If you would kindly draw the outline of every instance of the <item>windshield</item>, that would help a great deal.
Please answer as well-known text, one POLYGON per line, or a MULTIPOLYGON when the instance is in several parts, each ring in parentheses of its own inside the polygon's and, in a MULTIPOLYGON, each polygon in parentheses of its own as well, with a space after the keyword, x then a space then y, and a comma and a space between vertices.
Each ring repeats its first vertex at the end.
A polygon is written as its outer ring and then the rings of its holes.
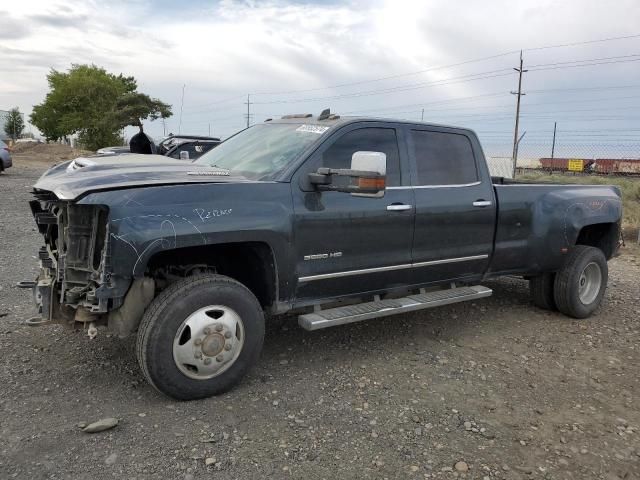
POLYGON ((228 139, 212 150, 202 156, 194 163, 208 165, 229 170, 250 180, 271 180, 304 150, 321 136, 329 127, 314 125, 307 125, 283 123, 266 123, 253 126, 228 139))

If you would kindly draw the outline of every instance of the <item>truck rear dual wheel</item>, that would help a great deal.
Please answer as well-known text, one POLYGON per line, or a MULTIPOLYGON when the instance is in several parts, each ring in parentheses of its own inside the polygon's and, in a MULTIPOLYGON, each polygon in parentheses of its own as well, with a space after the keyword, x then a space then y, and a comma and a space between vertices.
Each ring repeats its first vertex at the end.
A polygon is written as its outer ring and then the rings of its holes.
POLYGON ((594 247, 577 244, 566 257, 562 267, 557 273, 554 284, 554 299, 558 310, 566 315, 579 319, 589 317, 600 304, 604 295, 608 279, 608 267, 606 259, 602 251, 594 247))
POLYGON ((237 384, 258 359, 262 348, 264 336, 264 313, 256 297, 242 284, 226 276, 211 274, 190 277, 172 284, 153 300, 143 317, 139 328, 136 349, 138 361, 142 371, 149 383, 162 393, 180 400, 189 400, 203 398, 222 393, 237 384))
POLYGON ((547 310, 557 310, 554 295, 554 285, 556 274, 554 273, 545 273, 530 279, 529 287, 531 299, 533 304, 538 307, 547 310))
POLYGON ((556 273, 545 273, 530 279, 530 293, 533 304, 540 308, 548 310, 558 310, 566 315, 576 318, 585 318, 591 315, 600 304, 604 295, 608 278, 608 269, 606 259, 602 251, 593 247, 578 245, 573 248, 566 258, 560 270, 556 273))

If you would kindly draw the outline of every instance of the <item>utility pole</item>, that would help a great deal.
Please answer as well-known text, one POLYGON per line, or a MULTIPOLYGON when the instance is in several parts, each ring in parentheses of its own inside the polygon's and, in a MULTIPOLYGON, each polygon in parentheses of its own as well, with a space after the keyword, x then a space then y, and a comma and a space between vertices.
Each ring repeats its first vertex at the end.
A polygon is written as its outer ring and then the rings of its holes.
POLYGON ((208 136, 211 136, 211 123, 209 123, 208 126, 208 136))
POLYGON ((250 94, 247 94, 247 99, 246 103, 247 107, 246 120, 246 127, 249 128, 250 124, 250 116, 251 118, 250 110, 250 104, 251 106, 250 98, 250 94))
POLYGON ((424 109, 423 107, 421 117, 421 121, 424 121, 424 109))
POLYGON ((183 84, 182 93, 181 103, 180 112, 179 127, 178 132, 180 135, 181 131, 181 127, 183 110, 184 99, 184 95, 186 84, 183 84))
POLYGON ((553 139, 552 144, 551 157, 553 160, 554 156, 556 139, 556 132, 557 122, 554 122, 553 139))
POLYGON ((526 131, 524 131, 520 136, 517 141, 516 148, 516 157, 519 150, 519 146, 522 140, 526 134, 526 131))
POLYGON ((513 69, 519 73, 518 90, 517 92, 511 91, 511 94, 517 95, 516 113, 513 146, 513 153, 512 157, 513 163, 513 176, 515 179, 515 174, 517 161, 518 135, 521 96, 525 95, 525 93, 522 93, 522 74, 528 71, 523 69, 523 61, 522 50, 520 53, 520 59, 519 68, 515 68, 513 69))
POLYGON ((163 131, 163 137, 166 137, 166 122, 164 117, 162 117, 163 131))

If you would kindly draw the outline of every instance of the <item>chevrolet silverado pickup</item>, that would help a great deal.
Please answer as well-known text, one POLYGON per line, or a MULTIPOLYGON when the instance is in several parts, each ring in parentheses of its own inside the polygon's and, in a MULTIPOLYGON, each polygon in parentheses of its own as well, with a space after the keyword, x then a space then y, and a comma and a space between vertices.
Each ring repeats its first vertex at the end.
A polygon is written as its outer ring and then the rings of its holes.
POLYGON ((146 379, 158 390, 177 399, 196 399, 224 392, 236 384, 260 356, 266 321, 282 314, 297 314, 300 327, 310 330, 486 297, 493 292, 481 282, 505 275, 528 278, 533 305, 580 319, 591 315, 603 299, 608 277, 607 262, 618 249, 621 215, 621 192, 614 186, 527 184, 491 177, 477 135, 468 129, 413 122, 337 116, 325 110, 320 116, 301 114, 270 120, 241 131, 192 163, 159 156, 85 157, 54 166, 37 181, 30 206, 45 244, 39 252, 41 270, 31 285, 42 322, 84 327, 92 338, 103 325, 123 338, 137 332, 137 359, 146 379))

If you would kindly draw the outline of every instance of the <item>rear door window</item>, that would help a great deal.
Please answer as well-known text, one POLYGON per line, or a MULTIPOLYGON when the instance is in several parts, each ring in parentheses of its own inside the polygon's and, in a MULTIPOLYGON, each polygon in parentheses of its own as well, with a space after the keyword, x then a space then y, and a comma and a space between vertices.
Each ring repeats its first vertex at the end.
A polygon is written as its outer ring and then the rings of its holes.
POLYGON ((416 163, 417 177, 413 183, 418 186, 463 185, 478 182, 478 174, 475 159, 471 143, 467 136, 460 134, 420 130, 411 130, 413 154, 416 163))

